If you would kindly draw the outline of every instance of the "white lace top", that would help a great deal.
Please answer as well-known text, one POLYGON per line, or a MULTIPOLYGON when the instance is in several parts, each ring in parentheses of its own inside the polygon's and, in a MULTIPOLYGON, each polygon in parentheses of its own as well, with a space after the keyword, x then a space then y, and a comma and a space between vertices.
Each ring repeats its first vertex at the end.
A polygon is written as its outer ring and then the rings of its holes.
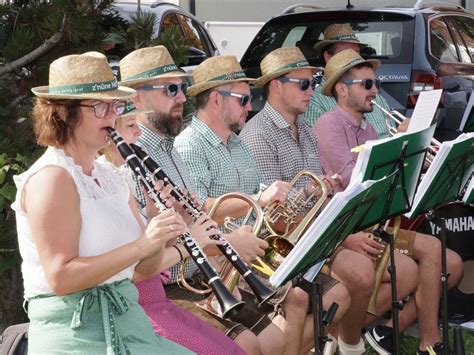
MULTIPOLYGON (((80 199, 80 212, 82 220, 79 242, 79 256, 92 256, 102 254, 135 240, 140 236, 141 230, 128 204, 130 191, 127 183, 106 164, 95 162, 91 176, 85 175, 80 166, 76 165, 71 157, 66 156, 63 150, 57 148, 49 147, 43 155, 32 165, 30 169, 14 178, 18 190, 15 201, 12 206, 16 213, 18 238, 20 251, 23 260, 22 269, 26 298, 44 294, 52 293, 41 264, 36 246, 33 240, 26 212, 21 207, 21 195, 28 178, 46 166, 61 166, 73 177, 80 199), (94 180, 99 181, 99 185, 94 180)), ((108 283, 132 277, 134 265, 123 270, 103 283, 108 283)), ((62 217, 58 214, 57 219, 62 217)))

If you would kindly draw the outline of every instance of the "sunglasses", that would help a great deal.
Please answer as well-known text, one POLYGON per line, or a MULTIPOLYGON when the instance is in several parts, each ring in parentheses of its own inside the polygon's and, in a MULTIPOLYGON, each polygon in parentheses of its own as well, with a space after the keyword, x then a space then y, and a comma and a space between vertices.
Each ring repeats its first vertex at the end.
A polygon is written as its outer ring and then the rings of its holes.
POLYGON ((240 106, 243 107, 245 106, 252 101, 252 95, 245 95, 231 92, 218 90, 216 91, 223 96, 231 97, 235 97, 240 99, 240 106))
POLYGON ((180 84, 172 84, 156 85, 142 86, 137 88, 137 90, 150 91, 152 90, 165 89, 168 97, 173 98, 171 97, 176 97, 180 90, 181 91, 185 94, 186 94, 188 87, 188 82, 184 82, 180 84))
POLYGON ((104 118, 108 115, 110 107, 111 105, 113 110, 116 115, 121 115, 124 113, 126 106, 126 102, 124 101, 115 101, 111 102, 100 102, 94 105, 79 104, 78 106, 83 107, 89 107, 94 109, 94 113, 97 119, 98 118, 104 118))
POLYGON ((284 77, 280 77, 276 79, 280 81, 281 82, 291 82, 298 83, 299 85, 299 89, 302 91, 306 91, 310 86, 313 91, 314 91, 318 84, 318 80, 313 78, 314 79, 299 79, 284 77))
POLYGON ((362 84, 366 90, 370 90, 375 85, 376 88, 379 89, 381 82, 379 79, 356 79, 352 80, 346 80, 342 82, 345 84, 350 85, 358 83, 362 84))

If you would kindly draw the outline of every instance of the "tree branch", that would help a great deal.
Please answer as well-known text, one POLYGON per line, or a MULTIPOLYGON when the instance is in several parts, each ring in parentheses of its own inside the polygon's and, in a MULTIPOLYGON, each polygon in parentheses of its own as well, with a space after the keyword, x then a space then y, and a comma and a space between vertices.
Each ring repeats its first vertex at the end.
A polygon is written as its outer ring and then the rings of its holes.
POLYGON ((24 66, 30 63, 46 53, 51 49, 57 45, 62 39, 65 26, 67 16, 64 14, 62 22, 61 29, 50 37, 50 38, 45 40, 40 46, 24 56, 11 62, 4 65, 0 66, 0 76, 6 74, 24 66))

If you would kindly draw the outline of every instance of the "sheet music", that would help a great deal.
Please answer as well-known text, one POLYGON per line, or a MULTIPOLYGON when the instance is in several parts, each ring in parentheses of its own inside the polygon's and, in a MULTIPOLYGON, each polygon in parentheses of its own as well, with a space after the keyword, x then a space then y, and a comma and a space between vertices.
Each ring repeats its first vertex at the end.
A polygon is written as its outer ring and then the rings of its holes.
POLYGON ((468 186, 467 187, 463 197, 463 202, 466 204, 470 204, 474 202, 474 175, 473 177, 474 172, 474 168, 473 166, 469 175, 470 177, 470 181, 468 186))
POLYGON ((460 125, 460 131, 463 132, 465 128, 466 122, 467 124, 468 119, 474 115, 474 95, 471 93, 470 99, 466 106, 466 110, 465 111, 462 119, 460 125))
POLYGON ((411 117, 407 132, 414 132, 425 129, 431 126, 432 122, 440 100, 442 92, 442 88, 437 90, 424 91, 419 94, 415 108, 411 117))

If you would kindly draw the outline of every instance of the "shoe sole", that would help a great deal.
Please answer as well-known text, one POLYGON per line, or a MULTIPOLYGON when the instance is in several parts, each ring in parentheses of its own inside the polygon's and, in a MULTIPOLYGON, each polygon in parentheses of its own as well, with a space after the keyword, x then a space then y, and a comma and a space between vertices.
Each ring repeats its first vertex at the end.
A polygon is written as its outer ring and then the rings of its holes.
POLYGON ((363 335, 365 340, 368 342, 373 349, 374 350, 380 355, 390 355, 392 354, 386 351, 386 350, 379 346, 377 342, 368 334, 370 333, 367 333, 363 335))

